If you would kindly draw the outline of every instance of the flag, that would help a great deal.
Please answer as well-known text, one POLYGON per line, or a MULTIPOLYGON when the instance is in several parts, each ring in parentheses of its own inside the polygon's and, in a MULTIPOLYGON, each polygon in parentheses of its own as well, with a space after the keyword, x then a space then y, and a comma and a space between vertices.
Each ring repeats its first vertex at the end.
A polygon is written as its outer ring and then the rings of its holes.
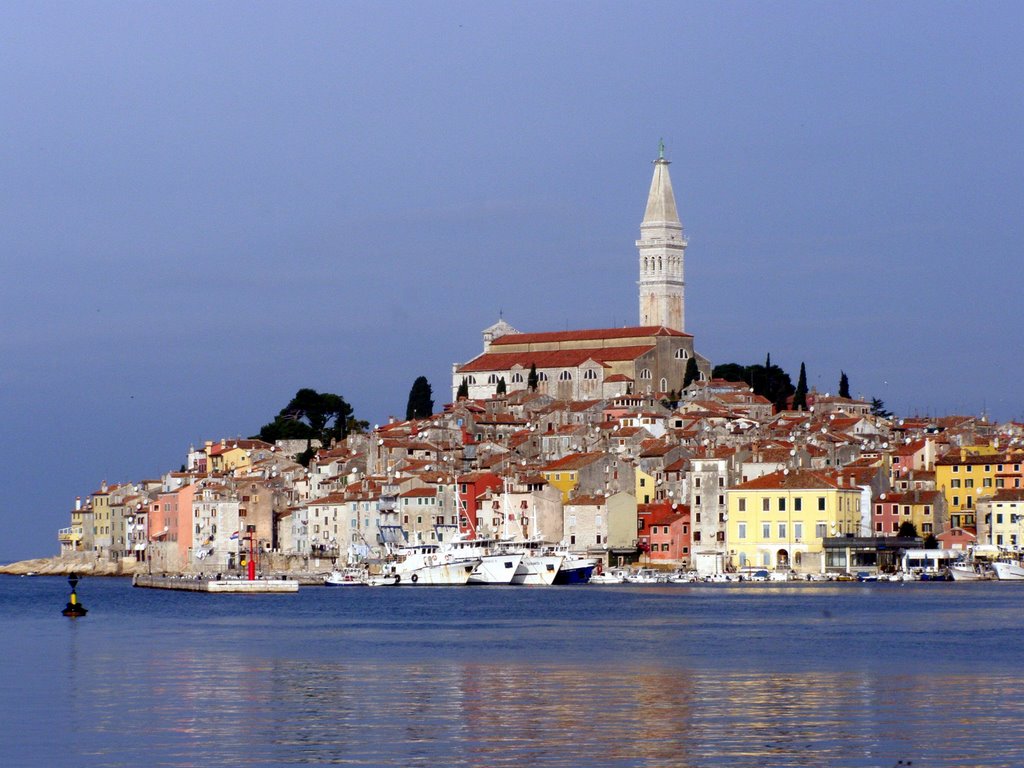
POLYGON ((235 531, 235 532, 231 534, 230 539, 233 540, 237 540, 239 537, 239 531, 235 531))

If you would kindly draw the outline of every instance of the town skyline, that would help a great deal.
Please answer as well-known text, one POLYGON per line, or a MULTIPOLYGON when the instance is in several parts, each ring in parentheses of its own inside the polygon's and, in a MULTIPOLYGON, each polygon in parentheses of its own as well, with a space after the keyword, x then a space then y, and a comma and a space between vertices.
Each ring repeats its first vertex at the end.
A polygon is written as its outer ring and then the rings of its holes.
POLYGON ((75 500, 100 482, 136 479, 176 468, 190 442, 255 434, 301 386, 337 392, 371 425, 401 414, 413 379, 426 375, 441 406, 453 364, 479 353, 481 331, 501 316, 524 332, 635 325, 636 239, 659 140, 664 139, 687 238, 687 328, 711 363, 761 363, 767 353, 792 376, 806 363, 811 387, 834 393, 845 370, 854 396, 877 397, 900 416, 988 413, 993 420, 1024 419, 1015 381, 1022 375, 1020 350, 992 333, 1015 314, 1015 294, 999 268, 1013 263, 1020 238, 1020 161, 1014 131, 1022 112, 1013 5, 938 11, 922 3, 887 9, 798 4, 787 10, 650 6, 631 11, 539 8, 530 20, 501 9, 313 6, 291 15, 264 5, 239 27, 230 9, 190 5, 181 13, 112 3, 87 11, 14 3, 3 10, 13 64, 0 80, 16 104, 5 156, 5 252, 14 256, 2 292, 5 364, 0 391, 6 424, 18 446, 0 502, 0 517, 17 532, 0 547, 2 561, 54 552, 54 534, 75 500), (659 51, 660 71, 650 71, 650 50, 659 51))

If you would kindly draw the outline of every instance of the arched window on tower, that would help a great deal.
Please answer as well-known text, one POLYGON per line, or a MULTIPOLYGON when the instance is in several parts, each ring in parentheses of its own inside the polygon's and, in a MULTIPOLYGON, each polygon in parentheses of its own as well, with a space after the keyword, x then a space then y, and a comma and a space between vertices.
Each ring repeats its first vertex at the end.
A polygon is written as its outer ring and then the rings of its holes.
POLYGON ((498 382, 498 376, 493 373, 489 375, 487 384, 497 384, 498 382))
POLYGON ((652 374, 650 370, 645 368, 640 371, 639 378, 643 380, 649 380, 652 378, 652 374))
POLYGON ((512 383, 522 383, 524 380, 522 374, 517 372, 512 375, 511 379, 512 383))
POLYGON ((586 380, 596 380, 598 377, 597 371, 590 369, 586 369, 583 374, 583 378, 586 380))
POLYGON ((544 372, 538 372, 538 381, 547 381, 548 379, 548 375, 544 372))
POLYGON ((675 359, 685 360, 689 357, 688 353, 686 349, 681 348, 676 351, 674 355, 675 359))
POLYGON ((571 381, 572 377, 571 372, 567 371, 562 371, 559 375, 559 381, 571 381))
POLYGON ((666 378, 662 378, 660 381, 660 391, 664 393, 668 391, 668 383, 666 378))

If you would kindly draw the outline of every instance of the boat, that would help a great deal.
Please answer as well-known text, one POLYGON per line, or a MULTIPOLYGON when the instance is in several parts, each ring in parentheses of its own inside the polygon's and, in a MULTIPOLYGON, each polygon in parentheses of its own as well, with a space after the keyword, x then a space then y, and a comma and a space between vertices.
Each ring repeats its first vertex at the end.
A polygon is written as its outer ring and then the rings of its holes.
POLYGON ((693 583, 701 580, 700 574, 695 570, 688 570, 686 571, 678 570, 669 574, 666 580, 670 583, 693 583))
POLYGON ((996 560, 991 565, 996 579, 1001 581, 1024 580, 1024 566, 1019 562, 1002 561, 996 560))
POLYGON ((667 577, 659 570, 651 568, 639 568, 628 573, 625 580, 630 583, 642 584, 664 583, 667 577))
POLYGON ((448 557, 461 558, 477 557, 480 561, 471 574, 467 583, 473 585, 510 585, 523 557, 523 553, 508 551, 501 548, 500 542, 492 538, 469 538, 454 525, 436 525, 435 530, 441 551, 448 557))
POLYGON ((551 554, 562 555, 563 559, 557 572, 553 583, 557 585, 578 584, 585 584, 591 580, 598 563, 597 558, 588 558, 570 551, 566 545, 557 545, 548 549, 551 554))
POLYGON ((600 565, 592 575, 588 583, 601 585, 625 583, 626 579, 627 570, 623 568, 613 568, 606 571, 600 565))
POLYGON ((334 570, 325 578, 324 582, 325 586, 365 586, 367 574, 366 570, 362 568, 352 567, 341 570, 334 570))
POLYGON ((381 574, 394 578, 398 585, 413 585, 450 586, 465 585, 476 567, 480 564, 481 558, 474 556, 462 556, 456 553, 442 551, 440 545, 433 543, 406 544, 406 535, 401 526, 378 525, 382 539, 389 553, 381 574))
POLYGON ((951 564, 947 570, 954 581, 969 581, 990 580, 996 578, 991 569, 985 564, 978 562, 961 561, 951 564))
POLYGON ((523 585, 546 586, 553 584, 563 560, 563 555, 549 553, 542 542, 527 540, 523 541, 502 542, 502 551, 522 554, 522 558, 512 579, 512 584, 523 585))

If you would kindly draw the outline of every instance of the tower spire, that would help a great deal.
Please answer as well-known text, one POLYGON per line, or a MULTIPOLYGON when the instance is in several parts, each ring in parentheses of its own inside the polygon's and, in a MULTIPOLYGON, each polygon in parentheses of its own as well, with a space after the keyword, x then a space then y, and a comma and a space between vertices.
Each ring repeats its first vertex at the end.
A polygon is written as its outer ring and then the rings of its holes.
POLYGON ((640 324, 645 326, 658 325, 684 331, 684 254, 687 243, 678 214, 668 167, 670 163, 664 156, 665 150, 663 139, 659 144, 659 157, 654 162, 654 171, 641 228, 641 238, 636 243, 639 251, 640 281, 640 324))

